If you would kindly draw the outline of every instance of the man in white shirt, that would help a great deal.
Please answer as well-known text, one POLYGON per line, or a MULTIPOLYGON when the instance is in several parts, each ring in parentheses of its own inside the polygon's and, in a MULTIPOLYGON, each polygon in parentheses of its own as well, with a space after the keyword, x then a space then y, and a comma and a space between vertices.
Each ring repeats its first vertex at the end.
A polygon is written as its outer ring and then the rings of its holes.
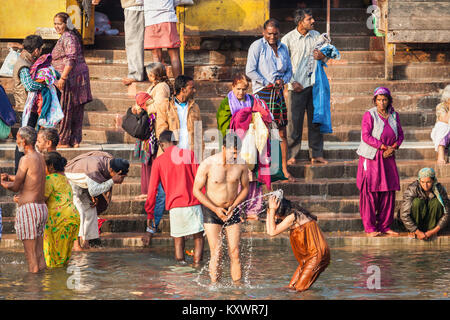
POLYGON ((80 155, 68 162, 65 168, 65 174, 71 185, 73 190, 73 201, 80 214, 80 228, 79 235, 81 242, 75 241, 74 250, 89 249, 89 240, 99 238, 98 227, 98 213, 105 211, 111 199, 112 188, 114 184, 121 184, 128 173, 129 167, 129 161, 114 157, 106 152, 98 151, 94 151, 80 155))
POLYGON ((299 9, 295 11, 295 22, 297 27, 285 35, 281 40, 288 48, 291 60, 293 74, 291 80, 288 84, 289 93, 288 122, 287 134, 289 151, 288 164, 293 165, 296 161, 296 157, 300 151, 301 147, 304 115, 306 110, 308 121, 308 141, 310 157, 312 163, 328 163, 323 157, 323 135, 320 131, 320 124, 312 124, 314 109, 312 91, 315 79, 316 60, 322 60, 327 58, 319 51, 314 49, 317 39, 321 34, 314 30, 314 20, 311 10, 307 9, 299 9))

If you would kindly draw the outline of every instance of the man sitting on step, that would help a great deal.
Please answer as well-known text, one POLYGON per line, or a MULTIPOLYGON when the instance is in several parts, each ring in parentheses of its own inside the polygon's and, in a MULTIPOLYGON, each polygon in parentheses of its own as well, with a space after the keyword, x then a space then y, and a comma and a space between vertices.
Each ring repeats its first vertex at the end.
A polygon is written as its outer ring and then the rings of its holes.
POLYGON ((73 190, 73 201, 80 214, 80 223, 79 240, 75 241, 73 250, 78 251, 82 249, 89 249, 89 240, 95 239, 99 238, 98 221, 98 214, 105 211, 111 199, 112 190, 113 184, 121 184, 128 173, 129 167, 129 163, 126 159, 114 158, 111 154, 101 151, 93 151, 88 153, 79 155, 67 163, 65 170, 65 174, 71 185, 73 190))
POLYGON ((199 264, 202 259, 204 242, 203 235, 203 215, 200 203, 193 195, 193 187, 195 176, 197 172, 198 164, 191 150, 178 148, 176 144, 173 140, 173 133, 170 131, 165 131, 160 134, 159 140, 159 144, 164 153, 155 160, 152 165, 151 174, 148 190, 148 197, 145 205, 145 209, 148 215, 148 225, 152 225, 158 186, 161 183, 166 193, 166 208, 170 214, 170 231, 171 235, 174 239, 175 251, 175 257, 178 262, 185 262, 184 247, 185 249, 185 237, 191 235, 194 237, 194 264, 199 264))

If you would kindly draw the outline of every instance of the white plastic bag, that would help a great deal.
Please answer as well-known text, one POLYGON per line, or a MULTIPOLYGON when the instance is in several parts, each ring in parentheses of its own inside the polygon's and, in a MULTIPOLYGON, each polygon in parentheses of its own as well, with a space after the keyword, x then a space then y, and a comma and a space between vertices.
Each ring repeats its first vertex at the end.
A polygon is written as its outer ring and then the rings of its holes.
POLYGON ((94 16, 95 24, 95 35, 100 35, 104 34, 109 35, 115 35, 119 34, 119 30, 115 29, 111 29, 111 24, 109 19, 107 15, 103 13, 99 12, 96 11, 94 16))
POLYGON ((17 60, 20 55, 20 53, 10 48, 9 52, 1 68, 0 69, 0 76, 7 77, 12 77, 13 75, 13 69, 15 64, 17 60))
POLYGON ((255 140, 255 132, 254 125, 251 123, 247 132, 242 142, 241 151, 241 158, 245 161, 247 165, 250 170, 253 170, 257 161, 257 150, 255 140))

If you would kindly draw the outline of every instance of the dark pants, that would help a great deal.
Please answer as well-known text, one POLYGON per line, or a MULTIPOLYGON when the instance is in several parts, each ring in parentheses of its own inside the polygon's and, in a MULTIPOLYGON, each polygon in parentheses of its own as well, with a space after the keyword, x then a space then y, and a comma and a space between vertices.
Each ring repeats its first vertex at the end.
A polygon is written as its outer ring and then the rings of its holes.
POLYGON ((437 223, 444 213, 444 208, 436 197, 428 200, 424 200, 419 198, 415 198, 412 203, 411 212, 410 216, 420 231, 425 232, 431 230, 436 227, 437 223))
POLYGON ((301 146, 303 127, 304 116, 306 111, 308 122, 308 138, 309 154, 310 158, 323 157, 323 134, 320 133, 320 124, 313 124, 312 122, 314 110, 312 92, 312 86, 310 86, 298 93, 293 91, 289 92, 290 97, 289 101, 288 116, 287 137, 289 152, 288 159, 297 157, 300 152, 301 146))
MULTIPOLYGON (((38 113, 34 112, 31 112, 30 115, 29 119, 27 123, 27 126, 29 126, 33 128, 35 128, 37 124, 37 121, 39 117, 38 113)), ((15 155, 15 175, 17 172, 19 163, 22 156, 24 156, 24 153, 19 151, 17 146, 16 144, 15 155)))

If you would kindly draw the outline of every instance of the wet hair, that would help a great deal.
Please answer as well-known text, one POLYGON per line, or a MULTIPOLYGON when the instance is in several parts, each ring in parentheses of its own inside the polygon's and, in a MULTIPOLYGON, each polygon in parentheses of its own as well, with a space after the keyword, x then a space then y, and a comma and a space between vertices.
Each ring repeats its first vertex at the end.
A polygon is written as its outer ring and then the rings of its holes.
POLYGON ((280 29, 280 25, 278 21, 279 20, 277 20, 273 18, 272 18, 268 20, 264 23, 263 27, 265 31, 266 29, 267 31, 267 27, 269 27, 269 26, 277 28, 278 30, 280 29))
MULTIPOLYGON (((78 39, 80 43, 81 50, 83 51, 83 41, 82 36, 78 30, 74 27, 72 30, 68 29, 66 30, 69 32, 70 32, 75 35, 78 39)), ((67 26, 67 22, 70 18, 70 17, 66 12, 59 12, 53 17, 56 18, 60 18, 67 26)))
POLYGON ((185 75, 180 75, 175 79, 174 88, 174 94, 177 95, 181 92, 181 89, 186 88, 189 81, 193 81, 193 78, 190 77, 185 75))
POLYGON ((160 143, 167 142, 176 144, 176 140, 174 140, 174 136, 172 131, 168 130, 164 130, 160 135, 158 140, 159 142, 160 143))
POLYGON ((306 18, 306 15, 308 15, 312 16, 312 10, 310 9, 306 9, 306 8, 304 9, 299 9, 295 10, 294 15, 294 21, 296 26, 306 18))
POLYGON ((44 137, 47 141, 51 141, 51 145, 56 148, 59 143, 59 139, 60 141, 58 130, 54 128, 45 128, 43 127, 39 130, 38 134, 40 134, 44 136, 44 137))
POLYGON ((125 175, 128 174, 129 169, 129 165, 130 165, 128 160, 120 158, 114 158, 110 160, 110 166, 113 171, 117 173, 121 171, 121 175, 125 175))
POLYGON ((232 82, 232 87, 234 87, 240 82, 245 82, 247 86, 248 86, 251 80, 244 74, 246 73, 240 72, 234 75, 232 82))
POLYGON ((172 95, 173 91, 173 87, 167 75, 165 65, 160 62, 154 62, 152 63, 151 63, 146 66, 146 70, 147 74, 153 74, 155 77, 157 82, 166 82, 170 88, 170 92, 172 95))
POLYGON ((230 149, 232 148, 238 150, 240 150, 242 142, 241 141, 241 140, 237 134, 233 132, 229 132, 223 137, 222 142, 222 146, 226 148, 226 149, 230 149))
POLYGON ((37 138, 37 134, 34 128, 33 128, 29 126, 25 126, 20 128, 17 133, 25 142, 27 146, 28 145, 35 146, 37 138))
POLYGON ((448 113, 449 109, 449 107, 446 103, 442 102, 436 106, 436 116, 437 120, 438 120, 443 116, 448 113))
POLYGON ((66 158, 62 157, 58 152, 52 151, 53 152, 48 152, 44 154, 44 159, 47 167, 49 168, 50 166, 53 167, 56 172, 64 172, 64 169, 67 163, 67 162, 66 158))
POLYGON ((24 39, 22 44, 24 48, 27 52, 31 53, 36 49, 38 49, 42 47, 44 43, 42 37, 38 35, 29 35, 24 39))
POLYGON ((280 202, 280 206, 278 208, 276 212, 276 215, 283 218, 292 213, 295 215, 296 220, 299 219, 301 214, 302 214, 313 220, 317 221, 317 217, 309 212, 309 211, 302 207, 296 203, 293 203, 289 200, 283 197, 280 202))

